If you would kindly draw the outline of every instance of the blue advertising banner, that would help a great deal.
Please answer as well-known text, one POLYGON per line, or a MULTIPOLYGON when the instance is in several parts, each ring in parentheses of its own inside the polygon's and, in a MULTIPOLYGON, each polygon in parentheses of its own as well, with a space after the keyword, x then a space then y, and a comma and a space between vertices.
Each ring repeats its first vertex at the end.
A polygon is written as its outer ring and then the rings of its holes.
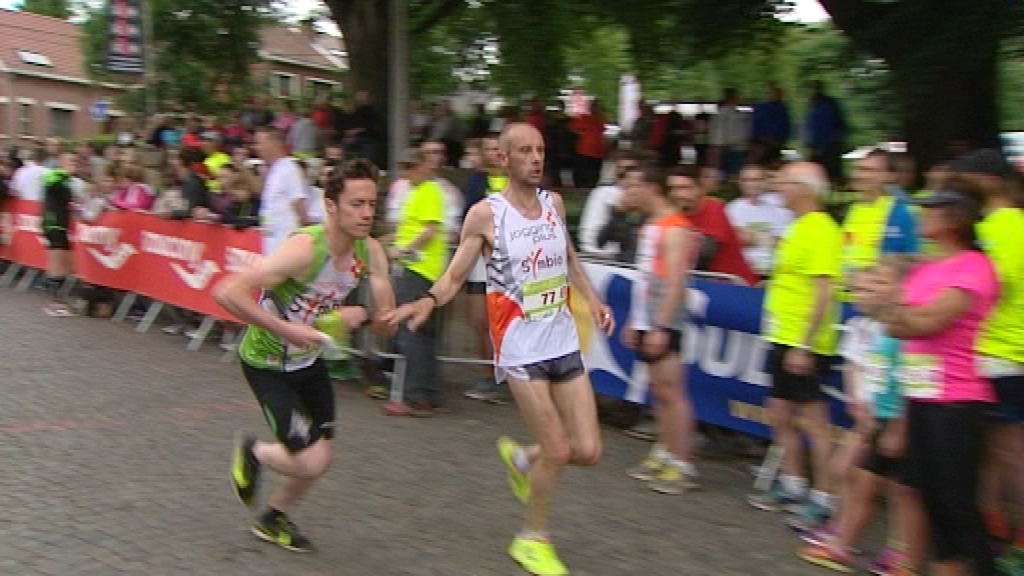
MULTIPOLYGON (((697 278, 692 283, 688 297, 691 324, 685 335, 683 369, 687 371, 687 385, 699 420, 752 435, 766 437, 770 435, 764 410, 770 387, 770 378, 766 371, 769 346, 760 336, 761 312, 765 290, 697 278)), ((617 325, 614 333, 609 339, 596 332, 583 305, 574 300, 573 305, 587 367, 597 393, 638 403, 648 403, 646 365, 637 361, 636 354, 621 343, 621 335, 628 322, 634 283, 639 277, 635 270, 610 264, 588 262, 584 265, 595 288, 612 309, 617 325)), ((841 379, 837 362, 827 382, 834 422, 840 426, 848 426, 841 390, 841 379)))

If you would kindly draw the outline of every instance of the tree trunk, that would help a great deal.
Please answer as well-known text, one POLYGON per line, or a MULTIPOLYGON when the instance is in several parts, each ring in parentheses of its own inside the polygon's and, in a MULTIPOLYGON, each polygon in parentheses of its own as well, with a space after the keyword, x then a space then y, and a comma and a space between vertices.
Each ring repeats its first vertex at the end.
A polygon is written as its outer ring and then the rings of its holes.
POLYGON ((381 165, 386 157, 388 102, 389 87, 388 72, 388 0, 327 0, 326 3, 343 36, 348 56, 349 80, 344 89, 349 96, 360 90, 367 90, 372 104, 380 119, 379 145, 375 151, 374 161, 381 165))
POLYGON ((897 95, 903 129, 910 151, 917 159, 919 169, 926 169, 945 156, 967 147, 991 147, 999 145, 998 96, 998 64, 1002 36, 1013 19, 1007 0, 905 0, 883 3, 860 0, 819 0, 837 25, 857 46, 875 56, 885 60, 892 73, 893 87, 897 95))
POLYGON ((987 59, 974 58, 971 62, 945 62, 928 70, 904 69, 898 65, 892 67, 893 87, 899 100, 904 134, 909 150, 922 170, 969 149, 981 147, 1000 148, 998 109, 998 52, 987 54, 987 59))

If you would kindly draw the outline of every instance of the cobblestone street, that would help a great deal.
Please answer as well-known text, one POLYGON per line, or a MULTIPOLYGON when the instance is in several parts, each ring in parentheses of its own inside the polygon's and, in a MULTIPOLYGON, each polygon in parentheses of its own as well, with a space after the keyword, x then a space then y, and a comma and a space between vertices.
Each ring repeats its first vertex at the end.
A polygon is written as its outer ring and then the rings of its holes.
MULTIPOLYGON (((335 467, 292 517, 320 549, 313 555, 296 555, 255 540, 247 530, 247 515, 230 494, 227 472, 231 437, 239 427, 270 436, 236 364, 222 364, 214 345, 199 352, 186 352, 184 339, 159 333, 136 334, 133 325, 83 318, 47 318, 42 312, 43 295, 0 290, 2 388, 0 392, 0 510, 0 575, 216 574, 233 575, 521 575, 504 552, 519 522, 520 509, 507 490, 504 473, 492 445, 502 432, 522 439, 524 431, 512 406, 493 406, 466 401, 453 389, 453 414, 422 420, 384 417, 378 405, 350 386, 339 386, 335 467)), ((556 501, 554 529, 559 551, 576 576, 818 575, 824 572, 804 564, 792 554, 798 542, 777 517, 751 509, 743 499, 752 482, 739 462, 700 462, 705 490, 680 497, 658 496, 622 473, 650 446, 607 429, 604 461, 594 469, 568 471, 556 501)))

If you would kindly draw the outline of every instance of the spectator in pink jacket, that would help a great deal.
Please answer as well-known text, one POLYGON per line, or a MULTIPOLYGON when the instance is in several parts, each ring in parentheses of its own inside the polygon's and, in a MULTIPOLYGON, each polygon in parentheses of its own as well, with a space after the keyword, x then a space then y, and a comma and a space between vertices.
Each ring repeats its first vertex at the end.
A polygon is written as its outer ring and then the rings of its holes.
POLYGON ((111 200, 111 204, 117 208, 125 210, 148 211, 152 208, 155 200, 155 192, 144 182, 145 176, 144 169, 136 165, 125 166, 119 176, 118 188, 111 200))

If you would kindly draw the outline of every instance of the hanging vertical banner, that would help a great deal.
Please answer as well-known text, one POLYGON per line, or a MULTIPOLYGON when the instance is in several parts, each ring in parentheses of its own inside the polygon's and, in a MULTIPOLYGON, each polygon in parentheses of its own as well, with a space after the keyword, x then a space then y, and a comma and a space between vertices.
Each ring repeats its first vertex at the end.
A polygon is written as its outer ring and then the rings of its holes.
POLYGON ((144 62, 144 50, 141 2, 147 0, 108 0, 107 4, 108 22, 108 41, 106 69, 111 73, 128 74, 143 74, 145 69, 144 62))
POLYGON ((631 74, 621 75, 620 82, 618 119, 619 125, 623 133, 627 133, 632 130, 633 126, 639 115, 639 105, 641 101, 641 87, 639 81, 631 74))

